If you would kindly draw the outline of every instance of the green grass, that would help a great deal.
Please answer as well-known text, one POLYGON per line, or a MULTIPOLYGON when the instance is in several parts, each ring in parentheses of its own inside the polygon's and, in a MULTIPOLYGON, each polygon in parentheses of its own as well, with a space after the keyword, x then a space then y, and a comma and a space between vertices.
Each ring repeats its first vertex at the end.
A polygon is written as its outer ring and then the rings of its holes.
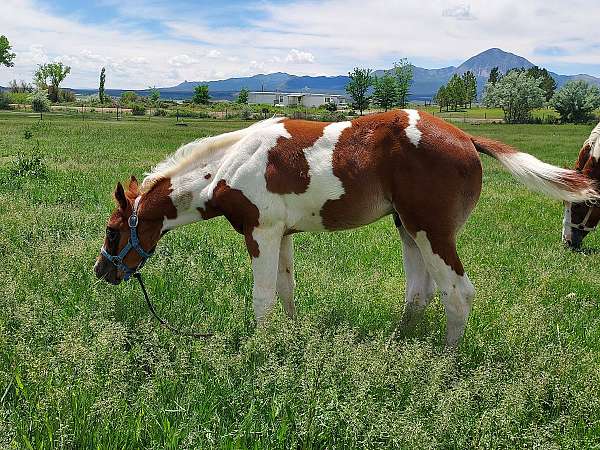
MULTIPOLYGON (((449 118, 485 119, 504 119, 504 114, 502 108, 487 108, 475 106, 471 108, 461 109, 457 111, 447 111, 444 109, 441 113, 438 106, 433 105, 431 106, 418 106, 417 108, 433 114, 439 117, 449 118)), ((559 114, 554 109, 540 108, 532 111, 533 118, 542 119, 552 118, 559 119, 559 114)))
MULTIPOLYGON (((214 330, 217 335, 206 342, 180 337, 158 327, 149 314, 136 284, 115 287, 96 282, 92 268, 113 203, 110 195, 116 182, 134 174, 139 176, 181 144, 195 138, 243 127, 243 122, 189 121, 189 127, 177 127, 168 119, 108 121, 47 114, 41 126, 27 114, 0 113, 0 447, 31 448, 468 448, 588 448, 600 446, 600 252, 571 253, 560 243, 561 204, 527 192, 492 160, 484 156, 484 185, 481 199, 459 239, 459 253, 478 292, 463 343, 455 353, 444 350, 444 313, 437 299, 416 331, 391 338, 403 310, 404 279, 400 241, 389 217, 362 229, 332 234, 295 235, 298 320, 286 320, 279 305, 265 329, 255 330, 252 321, 250 264, 242 240, 222 218, 169 232, 144 270, 146 282, 161 313, 174 323, 214 330), (42 153, 45 171, 36 166, 35 153, 42 153)), ((572 165, 589 126, 481 125, 465 127, 469 132, 500 139, 558 165, 572 165)), ((589 249, 600 249, 600 238, 594 234, 585 241, 589 249)))

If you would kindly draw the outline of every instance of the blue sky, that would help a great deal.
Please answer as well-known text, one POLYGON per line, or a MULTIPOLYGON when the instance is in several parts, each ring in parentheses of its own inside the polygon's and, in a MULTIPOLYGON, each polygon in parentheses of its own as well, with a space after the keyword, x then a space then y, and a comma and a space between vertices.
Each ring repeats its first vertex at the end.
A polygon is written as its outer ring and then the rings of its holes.
POLYGON ((9 39, 17 56, 14 69, 0 68, 0 85, 14 78, 29 80, 37 64, 60 59, 73 68, 65 84, 72 87, 95 87, 100 67, 107 67, 107 86, 114 88, 139 88, 174 85, 185 80, 208 80, 281 71, 297 74, 318 75, 343 75, 356 66, 387 68, 404 56, 419 66, 434 68, 458 64, 477 53, 491 47, 498 47, 525 57, 535 63, 564 74, 585 73, 600 76, 600 38, 597 31, 597 19, 600 15, 600 2, 589 0, 572 0, 568 3, 556 0, 479 0, 467 1, 441 0, 368 0, 222 1, 160 0, 102 0, 80 1, 3 0, 0 29, 9 39))

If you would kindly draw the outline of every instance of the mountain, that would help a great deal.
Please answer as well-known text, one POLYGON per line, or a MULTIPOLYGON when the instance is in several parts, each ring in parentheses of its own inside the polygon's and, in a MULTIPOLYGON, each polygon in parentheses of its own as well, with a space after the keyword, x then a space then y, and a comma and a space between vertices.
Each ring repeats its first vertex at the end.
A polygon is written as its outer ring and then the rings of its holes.
MULTIPOLYGON (((216 99, 233 99, 243 87, 253 91, 311 92, 320 93, 345 94, 345 87, 349 80, 348 76, 298 76, 281 72, 269 74, 260 74, 249 77, 240 77, 214 81, 186 81, 176 86, 171 87, 159 88, 162 98, 169 98, 180 99, 190 98, 195 87, 200 84, 207 84, 212 97, 216 99)), ((414 79, 411 88, 411 100, 428 100, 432 98, 440 87, 447 82, 455 74, 461 75, 467 71, 472 71, 477 79, 478 93, 481 94, 493 67, 499 67, 500 72, 504 73, 513 68, 530 68, 535 64, 520 56, 502 50, 498 48, 490 48, 468 59, 457 67, 452 66, 438 69, 429 69, 413 66, 414 79)), ((568 81, 581 79, 593 84, 600 86, 600 79, 586 74, 570 75, 562 75, 550 72, 559 87, 568 81)), ((374 72, 376 76, 381 76, 385 71, 379 70, 374 72)), ((138 91, 142 95, 147 95, 147 91, 138 91)))

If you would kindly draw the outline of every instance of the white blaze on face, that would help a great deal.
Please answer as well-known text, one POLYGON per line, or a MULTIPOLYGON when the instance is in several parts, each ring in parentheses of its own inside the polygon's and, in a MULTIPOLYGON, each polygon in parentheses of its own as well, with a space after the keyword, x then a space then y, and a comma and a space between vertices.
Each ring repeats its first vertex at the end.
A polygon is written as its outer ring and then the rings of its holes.
POLYGON ((408 117, 408 125, 405 131, 406 135, 412 144, 416 147, 419 145, 422 133, 417 127, 418 122, 420 119, 420 115, 418 111, 410 109, 404 109, 403 111, 407 113, 408 117))

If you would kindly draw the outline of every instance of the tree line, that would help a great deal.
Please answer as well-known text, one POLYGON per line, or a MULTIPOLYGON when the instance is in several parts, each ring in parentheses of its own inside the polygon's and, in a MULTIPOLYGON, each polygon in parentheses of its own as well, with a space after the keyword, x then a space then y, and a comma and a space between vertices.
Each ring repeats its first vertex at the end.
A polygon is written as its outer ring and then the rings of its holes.
POLYGON ((471 71, 467 71, 461 76, 455 73, 447 84, 440 87, 434 97, 434 101, 439 105, 440 113, 444 107, 447 111, 451 106, 455 112, 459 106, 466 107, 471 107, 473 102, 477 99, 477 83, 475 75, 471 71))
POLYGON ((401 59, 399 62, 395 63, 393 69, 386 71, 379 77, 374 75, 372 69, 364 68, 356 68, 348 74, 349 81, 345 89, 352 98, 354 108, 358 109, 361 115, 369 106, 372 103, 386 110, 396 106, 403 107, 407 106, 410 87, 413 79, 413 67, 407 59, 401 59))

